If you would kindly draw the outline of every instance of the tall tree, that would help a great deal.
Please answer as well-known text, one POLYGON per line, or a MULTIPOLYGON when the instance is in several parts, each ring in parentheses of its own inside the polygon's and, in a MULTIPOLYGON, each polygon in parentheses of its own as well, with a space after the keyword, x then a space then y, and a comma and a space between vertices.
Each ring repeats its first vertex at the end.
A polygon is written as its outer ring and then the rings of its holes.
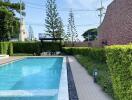
POLYGON ((60 17, 59 16, 58 28, 58 32, 57 30, 56 37, 59 38, 64 38, 64 30, 62 21, 60 17))
POLYGON ((67 37, 69 37, 68 41, 69 39, 72 43, 74 46, 74 42, 78 39, 78 36, 76 28, 74 19, 74 15, 72 11, 72 9, 69 14, 68 24, 67 33, 67 37))
POLYGON ((47 0, 46 7, 47 11, 46 9, 46 20, 45 18, 46 28, 47 29, 46 32, 48 34, 50 34, 50 36, 54 37, 52 38, 61 37, 61 35, 62 35, 64 31, 63 28, 63 24, 61 18, 60 18, 58 13, 57 10, 56 0, 47 0))
MULTIPOLYGON (((20 4, 18 3, 12 3, 8 0, 5 1, 1 0, 0 1, 0 41, 6 41, 10 40, 11 37, 15 37, 19 35, 16 34, 19 34, 19 27, 20 23, 19 22, 19 18, 16 17, 16 13, 15 12, 21 13, 20 12, 20 4)), ((22 6, 22 9, 26 9, 24 7, 24 3, 22 6)))

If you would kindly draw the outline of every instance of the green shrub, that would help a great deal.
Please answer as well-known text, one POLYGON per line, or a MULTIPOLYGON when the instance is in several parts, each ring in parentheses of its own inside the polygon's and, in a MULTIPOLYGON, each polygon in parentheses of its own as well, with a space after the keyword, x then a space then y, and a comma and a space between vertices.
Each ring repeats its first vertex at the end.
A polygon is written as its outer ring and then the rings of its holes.
POLYGON ((40 51, 40 43, 36 42, 13 42, 13 47, 14 53, 30 53, 28 54, 39 53, 40 51))
POLYGON ((115 95, 116 100, 132 100, 132 45, 128 45, 126 46, 114 46, 106 47, 107 63, 109 67, 111 75, 113 87, 115 95))
POLYGON ((13 47, 12 43, 8 42, 0 42, 0 54, 4 54, 13 55, 13 47))
POLYGON ((61 46, 60 43, 56 42, 43 42, 43 44, 41 45, 43 49, 43 51, 60 51, 61 50, 61 46))
POLYGON ((26 53, 33 54, 34 53, 38 54, 42 51, 40 50, 45 51, 60 51, 60 45, 61 47, 60 43, 54 42, 56 43, 50 42, 43 42, 43 44, 42 44, 39 42, 13 42, 13 47, 14 53, 26 53))
POLYGON ((8 47, 8 51, 7 52, 10 56, 13 55, 13 44, 11 43, 9 43, 8 47))
POLYGON ((80 61, 83 66, 85 66, 89 73, 92 75, 92 71, 94 66, 97 65, 97 68, 99 71, 98 81, 100 85, 104 87, 105 91, 107 91, 111 93, 112 91, 112 90, 108 88, 111 88, 111 82, 112 84, 113 90, 114 92, 115 100, 132 100, 132 45, 126 45, 121 46, 112 46, 104 48, 63 48, 63 52, 70 55, 78 55, 85 56, 85 62, 83 61, 84 59, 81 61, 80 61), (100 66, 101 61, 103 63, 108 62, 107 63, 109 70, 107 70, 107 65, 106 67, 100 66), (87 59, 90 58, 91 60, 91 61, 87 59), (109 78, 108 77, 109 76, 111 76, 111 78, 109 78), (107 61, 106 60, 107 57, 107 61), (95 62, 92 62, 93 61, 95 62))
POLYGON ((7 54, 8 47, 8 43, 6 42, 0 42, 0 53, 3 54, 7 54))
POLYGON ((73 48, 69 47, 65 47, 64 49, 63 47, 63 52, 69 55, 79 55, 88 56, 93 59, 98 61, 105 62, 106 61, 105 50, 104 48, 95 48, 81 47, 75 47, 73 48))
POLYGON ((63 52, 70 55, 75 55, 75 56, 80 63, 82 65, 83 65, 91 76, 93 75, 93 70, 96 68, 98 71, 98 75, 97 80, 99 81, 97 81, 100 86, 101 84, 102 89, 107 93, 113 97, 112 81, 111 80, 110 73, 108 67, 106 63, 106 58, 105 49, 103 48, 95 48, 81 47, 77 47, 73 48, 65 47, 67 48, 63 48, 63 52))

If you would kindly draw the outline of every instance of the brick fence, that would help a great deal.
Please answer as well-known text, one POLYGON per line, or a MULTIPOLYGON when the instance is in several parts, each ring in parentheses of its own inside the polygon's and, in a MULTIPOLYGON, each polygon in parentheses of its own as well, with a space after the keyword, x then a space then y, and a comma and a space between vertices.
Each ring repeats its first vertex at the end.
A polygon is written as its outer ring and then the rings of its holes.
POLYGON ((107 10, 104 20, 102 24, 99 28, 99 37, 98 35, 99 45, 109 44, 107 45, 120 44, 127 44, 132 42, 132 0, 115 0, 108 6, 107 10))

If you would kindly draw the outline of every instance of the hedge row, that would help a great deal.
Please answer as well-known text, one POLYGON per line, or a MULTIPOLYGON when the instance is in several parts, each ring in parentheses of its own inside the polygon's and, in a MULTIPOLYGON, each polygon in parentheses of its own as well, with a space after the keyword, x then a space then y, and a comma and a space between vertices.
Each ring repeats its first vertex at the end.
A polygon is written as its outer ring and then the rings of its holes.
POLYGON ((81 47, 71 47, 73 48, 69 47, 65 47, 64 49, 63 47, 63 52, 69 55, 79 55, 88 56, 92 59, 99 61, 104 62, 106 61, 105 50, 102 48, 95 48, 81 47))
POLYGON ((13 47, 14 53, 27 53, 31 54, 36 53, 38 54, 42 51, 40 50, 45 51, 60 51, 60 43, 56 43, 55 41, 55 43, 51 42, 45 42, 42 44, 39 42, 13 42, 13 47), (44 49, 41 49, 42 48, 44 49))
POLYGON ((42 44, 43 50, 44 51, 61 51, 62 46, 61 45, 59 42, 45 42, 42 44))
POLYGON ((40 52, 40 45, 39 47, 40 44, 35 42, 31 43, 25 42, 15 42, 14 41, 13 46, 14 53, 31 53, 31 54, 40 52))
POLYGON ((80 55, 87 56, 94 60, 96 60, 102 62, 107 62, 107 66, 108 65, 111 77, 113 89, 115 97, 115 100, 132 100, 132 45, 126 45, 122 46, 112 46, 104 48, 72 48, 63 48, 63 50, 66 54, 75 55, 80 55))
POLYGON ((13 55, 13 47, 12 43, 8 42, 0 42, 0 54, 4 54, 13 55))
POLYGON ((107 47, 106 50, 107 60, 107 64, 108 64, 111 75, 113 86, 114 91, 116 98, 116 100, 132 100, 132 45, 127 45, 129 46, 115 46, 107 47))

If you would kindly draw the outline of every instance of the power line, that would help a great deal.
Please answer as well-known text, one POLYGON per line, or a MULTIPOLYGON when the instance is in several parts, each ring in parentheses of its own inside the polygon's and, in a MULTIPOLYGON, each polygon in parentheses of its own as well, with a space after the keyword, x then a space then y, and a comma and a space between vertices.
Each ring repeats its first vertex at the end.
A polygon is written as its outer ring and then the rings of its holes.
MULTIPOLYGON (((38 4, 30 2, 27 2, 26 0, 26 5, 28 5, 28 7, 39 9, 43 9, 43 8, 45 5, 38 4)), ((98 10, 86 9, 73 9, 74 12, 83 12, 92 11, 90 12, 95 11, 96 11, 98 10)), ((62 11, 62 12, 66 11, 70 12, 69 11, 70 8, 63 8, 65 9, 60 9, 57 11, 62 11)))
MULTIPOLYGON (((98 10, 94 10, 82 9, 73 9, 74 12, 96 12, 98 10)), ((32 5, 27 5, 27 7, 28 7, 41 10, 45 10, 46 11, 44 8, 40 7, 30 6, 32 5)), ((60 9, 57 11, 62 12, 69 12, 69 9, 61 9, 60 11, 60 9)))
MULTIPOLYGON (((43 11, 47 11, 44 9, 45 5, 42 4, 37 4, 32 2, 29 2, 29 1, 25 1, 26 2, 26 6, 34 9, 43 10, 43 11)), ((90 9, 73 9, 74 12, 96 12, 99 11, 102 12, 102 8, 97 10, 90 10, 90 9)), ((95 25, 97 26, 98 24, 86 24, 86 25, 76 25, 77 27, 87 27, 87 26, 94 26, 95 25)), ((69 12, 70 8, 63 8, 63 9, 58 9, 59 12, 69 12)), ((44 26, 44 24, 40 24, 40 23, 30 23, 30 24, 29 23, 27 25, 44 26)), ((100 18, 102 20, 102 17, 100 13, 100 18)), ((67 27, 67 25, 64 25, 64 27, 67 27)), ((101 4, 101 7, 102 7, 102 4, 101 4)), ((102 3, 102 2, 101 2, 102 3)), ((100 22, 101 22, 101 21, 100 22)))
MULTIPOLYGON (((84 27, 98 25, 96 24, 81 24, 83 25, 79 24, 75 26, 80 27, 84 27)), ((45 24, 37 23, 28 23, 25 25, 29 25, 40 26, 45 26, 45 24)), ((69 25, 64 25, 62 26, 67 27, 69 25)))

